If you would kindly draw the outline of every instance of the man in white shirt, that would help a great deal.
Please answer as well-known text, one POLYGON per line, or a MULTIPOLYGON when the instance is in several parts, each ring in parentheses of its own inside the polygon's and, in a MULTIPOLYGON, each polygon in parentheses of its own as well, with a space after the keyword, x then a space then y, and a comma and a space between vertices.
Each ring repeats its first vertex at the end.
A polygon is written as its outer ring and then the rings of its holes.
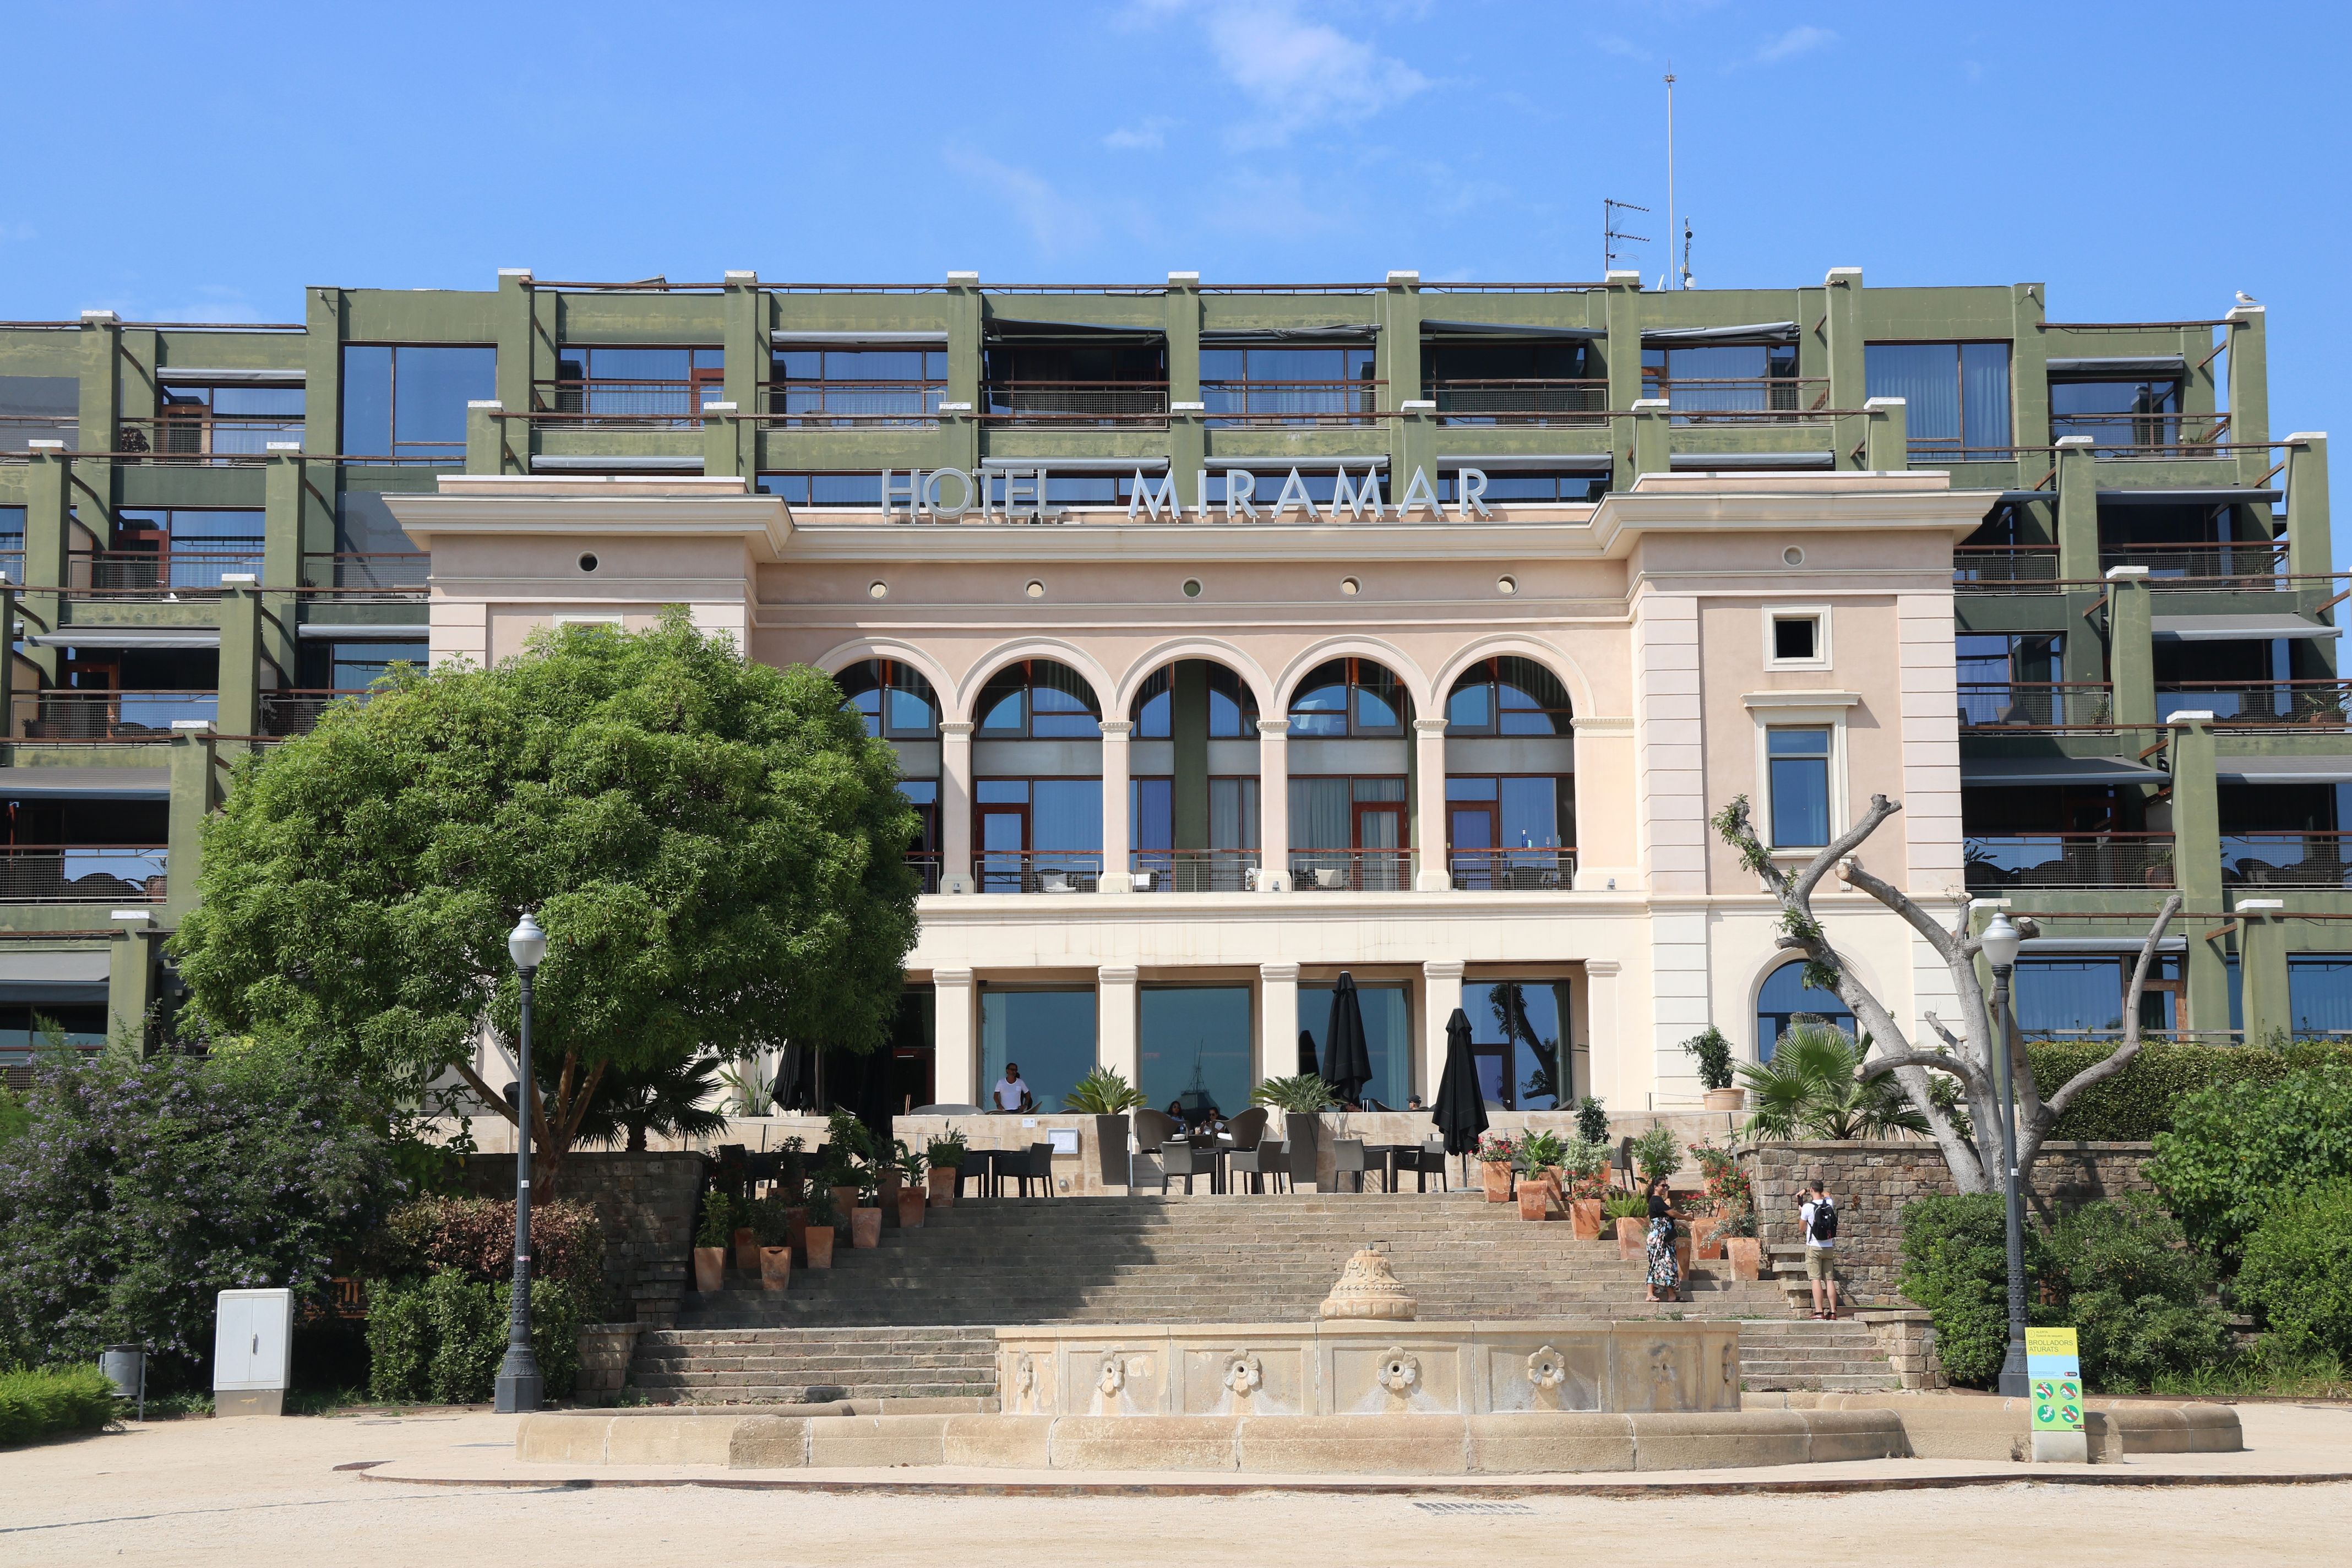
POLYGON ((1022 1078, 1018 1063, 1008 1061, 1000 1079, 992 1089, 995 1107, 999 1111, 1016 1111, 1028 1109, 1031 1102, 1029 1087, 1022 1078))
POLYGON ((1834 1270, 1835 1257, 1836 1211, 1833 1202, 1826 1195, 1822 1181, 1813 1180, 1801 1207, 1801 1229, 1804 1237, 1807 1272, 1814 1299, 1814 1318, 1834 1320, 1837 1315, 1837 1281, 1834 1270))

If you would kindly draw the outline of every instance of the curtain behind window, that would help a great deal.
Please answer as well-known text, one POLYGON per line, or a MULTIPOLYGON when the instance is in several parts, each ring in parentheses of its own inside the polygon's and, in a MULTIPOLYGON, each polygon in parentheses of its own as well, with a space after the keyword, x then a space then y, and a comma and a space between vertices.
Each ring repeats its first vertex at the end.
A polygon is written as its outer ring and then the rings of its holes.
POLYGON ((1291 838, 1295 847, 1308 849, 1351 847, 1353 839, 1349 783, 1347 778, 1294 777, 1289 781, 1291 838))
MULTIPOLYGON (((1954 344, 1947 343, 1874 343, 1865 346, 1865 378, 1868 397, 1900 397, 1906 400, 1906 434, 1911 439, 1956 441, 1962 436, 1958 375, 1954 344)), ((2006 381, 2005 355, 2002 374, 2006 381)))

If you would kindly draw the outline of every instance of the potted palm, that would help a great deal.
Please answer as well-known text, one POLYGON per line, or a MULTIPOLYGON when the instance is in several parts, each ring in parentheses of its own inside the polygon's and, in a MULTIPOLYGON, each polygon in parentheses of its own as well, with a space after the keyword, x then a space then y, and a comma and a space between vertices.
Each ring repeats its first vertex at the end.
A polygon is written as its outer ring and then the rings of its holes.
POLYGON ((697 1290, 705 1293, 715 1293, 722 1289, 728 1245, 733 1229, 733 1204, 726 1194, 714 1190, 706 1194, 691 1254, 697 1290))
POLYGON ((1597 1240, 1601 1238, 1605 1198, 1608 1192, 1611 1152, 1605 1142, 1579 1137, 1565 1144, 1562 1163, 1568 1184, 1568 1207, 1576 1240, 1597 1240))
POLYGON ((883 1214, 880 1200, 881 1172, 870 1165, 859 1172, 855 1194, 857 1202, 850 1211, 850 1239, 854 1248, 871 1248, 878 1247, 883 1214))
POLYGON ((929 1140, 925 1152, 929 1201, 931 1206, 950 1207, 955 1201, 962 1164, 968 1150, 965 1139, 960 1131, 952 1131, 929 1140))
POLYGON ((896 1164, 900 1181, 895 1198, 900 1229, 919 1228, 924 1223, 928 1196, 925 1182, 927 1164, 925 1155, 915 1153, 903 1140, 895 1142, 896 1164))
POLYGON ((831 1269, 837 1228, 841 1222, 840 1212, 835 1199, 833 1187, 820 1184, 811 1192, 806 1208, 802 1249, 806 1266, 813 1269, 831 1269))
POLYGON ((756 1201, 751 1206, 753 1228, 758 1245, 759 1276, 763 1291, 782 1292, 788 1287, 793 1254, 790 1232, 791 1207, 779 1198, 770 1197, 756 1201))
POLYGON ((1475 1155, 1480 1163, 1486 1201, 1492 1203, 1508 1202, 1511 1198, 1513 1188, 1513 1170, 1517 1156, 1517 1144, 1508 1132, 1495 1130, 1483 1135, 1475 1155))
POLYGON ((1065 1111, 1093 1116, 1100 1181, 1104 1186, 1128 1186, 1133 1182, 1129 1151, 1130 1122, 1128 1113, 1145 1103, 1141 1091, 1111 1068, 1097 1067, 1080 1079, 1061 1099, 1065 1111))
POLYGON ((1294 1184, 1318 1183, 1321 1110, 1334 1100, 1329 1085, 1318 1075, 1310 1073, 1266 1079, 1252 1089, 1252 1103, 1284 1112, 1290 1179, 1294 1184))
POLYGON ((1705 1097, 1705 1108, 1711 1111, 1737 1111, 1744 1107, 1745 1092, 1735 1086, 1731 1043, 1712 1024, 1701 1033, 1681 1043, 1681 1049, 1695 1059, 1705 1097))

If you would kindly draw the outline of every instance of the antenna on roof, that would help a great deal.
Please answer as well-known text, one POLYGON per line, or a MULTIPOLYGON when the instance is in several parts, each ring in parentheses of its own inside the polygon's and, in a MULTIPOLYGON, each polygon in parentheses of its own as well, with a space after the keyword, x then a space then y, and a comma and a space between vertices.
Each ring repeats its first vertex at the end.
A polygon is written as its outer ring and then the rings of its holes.
POLYGON ((1693 287, 1690 256, 1693 237, 1693 230, 1690 219, 1686 216, 1684 220, 1683 239, 1683 256, 1680 275, 1680 288, 1686 290, 1693 287))
POLYGON ((1673 107, 1673 88, 1676 79, 1672 70, 1669 58, 1668 70, 1664 79, 1666 93, 1666 153, 1667 195, 1666 211, 1670 241, 1675 229, 1674 132, 1673 107))
POLYGON ((1649 237, 1615 229, 1615 214, 1619 211, 1651 212, 1648 208, 1631 203, 1604 198, 1604 273, 1614 269, 1618 255, 1618 242, 1625 241, 1647 244, 1649 237))

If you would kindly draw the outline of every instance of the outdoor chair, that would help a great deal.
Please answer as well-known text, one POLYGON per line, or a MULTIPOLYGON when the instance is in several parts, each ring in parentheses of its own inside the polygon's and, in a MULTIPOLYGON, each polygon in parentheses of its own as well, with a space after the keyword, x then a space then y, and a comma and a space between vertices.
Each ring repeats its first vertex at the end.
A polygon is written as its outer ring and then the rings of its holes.
POLYGON ((967 1179, 977 1178, 980 1184, 979 1195, 985 1196, 994 1195, 991 1179, 992 1164, 990 1151, 983 1149, 967 1149, 958 1167, 956 1194, 960 1202, 964 1196, 964 1184, 967 1179))
POLYGON ((1265 1183, 1269 1177, 1274 1184, 1273 1191, 1281 1191, 1288 1184, 1287 1150, 1283 1141, 1260 1137, 1251 1147, 1235 1151, 1229 1158, 1229 1171, 1234 1181, 1235 1190, 1239 1190, 1241 1179, 1246 1176, 1250 1181, 1249 1191, 1257 1194, 1268 1191, 1265 1183))
POLYGON ((1048 1142, 1029 1145, 1025 1150, 1014 1152, 997 1151, 994 1161, 995 1173, 1000 1183, 1008 1176, 1018 1182, 1018 1196, 1029 1196, 1031 1181, 1041 1182, 1045 1195, 1053 1196, 1052 1146, 1048 1142))
POLYGON ((1365 1190, 1366 1154, 1364 1140, 1360 1139, 1339 1139, 1332 1142, 1334 1191, 1338 1190, 1341 1177, 1353 1175, 1353 1190, 1360 1194, 1365 1190))
POLYGON ((1184 1140, 1179 1139, 1163 1143, 1159 1150, 1160 1162, 1163 1175, 1161 1189, 1165 1193, 1166 1181, 1181 1177, 1188 1195, 1193 1193, 1192 1180, 1195 1175, 1214 1175, 1214 1155, 1210 1150, 1198 1147, 1184 1140))
POLYGON ((1234 1152, 1254 1150, 1263 1138, 1270 1118, 1270 1111, 1265 1107, 1255 1107, 1233 1118, 1226 1126, 1234 1152))
POLYGON ((1396 1168, 1400 1175, 1409 1169, 1417 1173, 1419 1192, 1427 1193, 1427 1176, 1433 1173, 1439 1176, 1442 1191, 1450 1191, 1450 1173, 1447 1154, 1442 1138, 1432 1138, 1409 1155, 1400 1155, 1396 1168))
POLYGON ((1147 1152, 1157 1150, 1163 1144, 1180 1138, 1182 1131, 1180 1123, 1163 1112, 1149 1109, 1140 1109, 1132 1113, 1132 1126, 1137 1147, 1147 1152))

